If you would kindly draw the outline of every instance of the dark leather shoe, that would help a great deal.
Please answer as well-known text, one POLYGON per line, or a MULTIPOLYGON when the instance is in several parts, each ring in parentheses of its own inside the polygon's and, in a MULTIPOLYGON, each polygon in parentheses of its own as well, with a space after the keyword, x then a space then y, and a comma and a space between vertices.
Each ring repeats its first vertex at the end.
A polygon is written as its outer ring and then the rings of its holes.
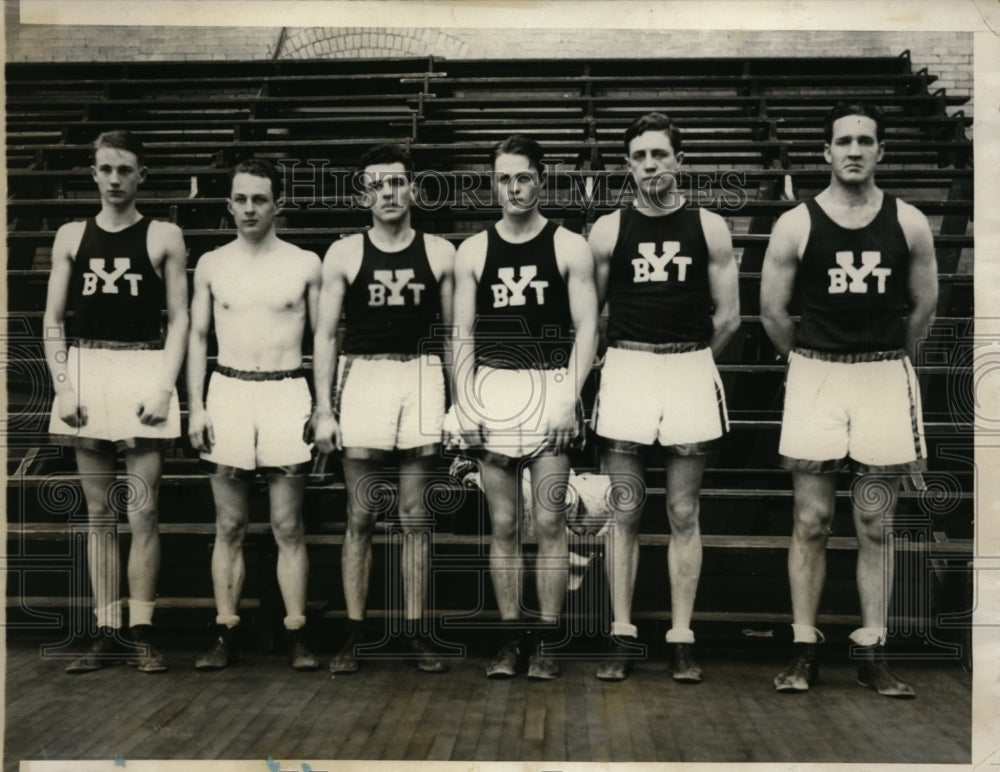
POLYGON ((334 674, 348 674, 356 672, 359 666, 355 651, 356 646, 364 641, 364 632, 356 631, 349 634, 347 640, 341 649, 331 660, 329 666, 329 671, 334 674))
POLYGON ((915 693, 911 686, 902 681, 891 672, 884 658, 884 649, 882 645, 877 644, 872 646, 857 647, 856 651, 860 657, 857 672, 858 683, 874 690, 883 696, 902 699, 911 699, 915 697, 915 693))
POLYGON ((296 671, 311 672, 318 670, 320 666, 320 661, 309 649, 305 641, 304 632, 301 628, 297 630, 286 630, 286 648, 290 666, 296 671))
POLYGON ((115 629, 107 627, 101 627, 89 650, 83 655, 72 662, 65 668, 65 672, 71 674, 79 674, 96 671, 108 665, 115 664, 126 661, 128 657, 115 629))
POLYGON ((447 672, 449 668, 429 641, 424 636, 413 636, 407 638, 407 647, 412 658, 416 661, 416 665, 419 670, 430 673, 440 673, 447 672))
POLYGON ((236 642, 236 627, 230 628, 224 625, 219 625, 217 637, 209 649, 195 661, 195 669, 203 671, 211 671, 223 669, 237 660, 236 642))
POLYGON ((783 693, 803 693, 818 681, 818 644, 798 642, 793 644, 793 658, 782 672, 775 677, 773 682, 776 690, 783 693))
POLYGON ((522 661, 526 642, 523 634, 509 635, 496 657, 486 668, 486 677, 493 679, 511 678, 515 676, 518 668, 522 661))
POLYGON ((678 682, 695 684, 701 682, 703 678, 702 671, 693 658, 693 644, 683 643, 668 643, 668 667, 672 674, 673 679, 678 682))
POLYGON ((638 643, 634 637, 623 637, 613 636, 610 640, 608 653, 598 666, 596 673, 596 678, 605 681, 624 681, 629 675, 635 660, 645 658, 646 651, 644 646, 638 643))
POLYGON ((545 640, 539 640, 529 660, 528 667, 527 677, 532 680, 551 680, 559 677, 560 673, 559 665, 556 659, 544 653, 545 640))
POLYGON ((135 625, 130 628, 130 636, 132 641, 139 649, 133 661, 139 672, 152 673, 165 672, 167 668, 165 657, 152 643, 152 625, 135 625))

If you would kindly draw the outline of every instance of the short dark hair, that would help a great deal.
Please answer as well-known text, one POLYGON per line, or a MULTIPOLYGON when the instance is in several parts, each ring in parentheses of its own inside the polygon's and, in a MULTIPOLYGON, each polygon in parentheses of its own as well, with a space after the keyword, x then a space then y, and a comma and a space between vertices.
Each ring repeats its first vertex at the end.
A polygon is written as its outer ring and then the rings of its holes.
POLYGON ((283 176, 272 163, 263 159, 249 158, 241 161, 234 166, 230 173, 230 189, 236 174, 244 173, 263 178, 270 179, 273 197, 276 202, 283 196, 284 181, 283 176))
POLYGON ((877 106, 866 102, 847 103, 840 100, 827 115, 824 122, 824 139, 827 144, 832 143, 833 133, 833 125, 836 120, 849 115, 856 115, 870 118, 876 123, 876 139, 880 144, 884 139, 884 112, 877 106))
POLYGON ((135 155, 140 169, 145 163, 145 148, 137 136, 126 130, 113 130, 101 133, 94 141, 92 147, 94 160, 96 164, 96 154, 99 149, 107 148, 130 152, 135 155))
POLYGON ((657 112, 651 112, 638 117, 624 133, 624 145, 626 156, 630 151, 630 142, 638 136, 648 131, 662 131, 666 133, 670 141, 673 150, 675 154, 681 151, 681 134, 679 128, 670 117, 663 113, 657 112))
POLYGON ((361 173, 367 167, 372 165, 398 163, 402 164, 407 172, 412 173, 414 170, 412 158, 408 151, 402 145, 390 143, 382 143, 371 147, 360 157, 356 173, 361 173))
POLYGON ((521 155, 528 158, 531 166, 540 174, 545 173, 543 160, 544 151, 537 141, 524 134, 514 134, 496 144, 493 149, 491 157, 493 164, 501 154, 521 155))

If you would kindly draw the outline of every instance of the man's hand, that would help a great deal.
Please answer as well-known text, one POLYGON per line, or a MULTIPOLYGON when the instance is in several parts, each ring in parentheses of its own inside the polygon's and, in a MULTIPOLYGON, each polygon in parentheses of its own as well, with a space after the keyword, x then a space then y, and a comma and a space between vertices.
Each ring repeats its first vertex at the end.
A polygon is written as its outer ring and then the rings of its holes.
POLYGON ((544 434, 557 450, 561 451, 568 447, 578 435, 578 426, 575 396, 568 399, 560 395, 552 397, 557 400, 548 414, 548 422, 544 434))
POLYGON ((341 433, 339 423, 332 412, 315 410, 311 420, 315 444, 320 452, 328 454, 335 450, 339 451, 343 449, 341 433))
POLYGON ((191 410, 189 416, 188 435, 192 446, 199 452, 210 453, 215 442, 214 431, 211 420, 204 408, 191 410))
POLYGON ((136 413, 142 425, 155 426, 164 423, 168 414, 172 394, 172 390, 160 390, 149 395, 139 403, 136 413))
POLYGON ((80 403, 79 397, 77 393, 74 389, 70 388, 62 392, 58 397, 58 412, 60 419, 73 428, 80 428, 86 425, 88 419, 86 407, 80 403))

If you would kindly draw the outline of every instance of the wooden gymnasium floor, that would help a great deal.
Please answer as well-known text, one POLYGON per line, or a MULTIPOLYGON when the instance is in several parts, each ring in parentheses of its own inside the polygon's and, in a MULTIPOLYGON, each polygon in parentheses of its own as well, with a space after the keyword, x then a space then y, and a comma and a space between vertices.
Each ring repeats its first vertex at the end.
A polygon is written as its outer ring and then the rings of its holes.
POLYGON ((564 663, 562 677, 552 682, 487 681, 482 671, 493 650, 478 644, 445 675, 424 674, 402 661, 367 662, 355 675, 331 677, 325 669, 311 674, 292 672, 280 654, 247 653, 238 665, 210 675, 193 671, 194 645, 165 645, 172 667, 166 675, 144 675, 122 664, 83 676, 64 675, 65 661, 41 660, 37 640, 11 636, 7 651, 5 770, 16 770, 18 759, 241 759, 310 760, 338 759, 610 761, 970 763, 971 675, 952 663, 904 662, 893 668, 917 689, 918 698, 908 702, 885 699, 857 685, 842 646, 827 644, 819 687, 804 695, 778 695, 770 684, 784 657, 702 647, 698 655, 707 679, 695 687, 674 683, 661 660, 643 661, 625 683, 607 684, 594 679, 594 662, 580 659, 564 663))

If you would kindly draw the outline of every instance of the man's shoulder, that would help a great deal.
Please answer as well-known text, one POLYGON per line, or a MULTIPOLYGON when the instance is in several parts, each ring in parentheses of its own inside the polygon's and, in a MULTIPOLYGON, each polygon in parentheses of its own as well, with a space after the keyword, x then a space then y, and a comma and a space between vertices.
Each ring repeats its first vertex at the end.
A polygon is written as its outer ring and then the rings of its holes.
POLYGON ((326 254, 327 258, 334 258, 343 259, 357 256, 363 254, 365 234, 364 231, 343 236, 332 242, 328 248, 326 254))
POLYGON ((177 225, 173 223, 156 219, 149 219, 148 234, 154 238, 161 238, 165 239, 170 238, 183 237, 182 229, 177 225))
POLYGON ((417 237, 423 237, 425 246, 429 254, 433 252, 440 254, 454 254, 455 248, 450 241, 438 235, 417 231, 417 237))
POLYGON ((807 203, 803 201, 780 215, 777 219, 772 233, 779 228, 788 232, 794 232, 809 228, 811 220, 807 203))
POLYGON ((459 246, 459 254, 474 252, 486 249, 488 242, 488 235, 489 229, 485 229, 474 234, 463 240, 459 246))
POLYGON ((587 241, 583 236, 560 225, 555 229, 554 238, 555 247, 559 250, 567 250, 578 251, 583 248, 587 247, 587 241))

